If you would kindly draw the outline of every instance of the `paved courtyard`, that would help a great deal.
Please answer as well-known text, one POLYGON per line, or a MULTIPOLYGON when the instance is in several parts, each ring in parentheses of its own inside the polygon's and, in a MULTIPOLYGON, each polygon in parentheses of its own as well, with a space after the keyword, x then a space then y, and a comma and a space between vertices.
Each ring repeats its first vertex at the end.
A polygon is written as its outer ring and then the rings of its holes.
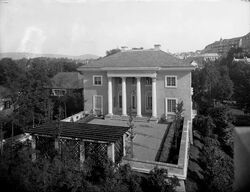
MULTIPOLYGON (((156 156, 159 149, 165 133, 169 125, 165 124, 159 124, 151 122, 134 122, 135 127, 134 131, 135 135, 134 142, 134 158, 139 160, 150 161, 155 161, 156 156)), ((128 126, 127 121, 115 120, 114 120, 93 119, 93 120, 88 123, 95 124, 109 125, 116 126, 128 126)), ((127 139, 126 144, 126 146, 130 146, 129 139, 127 139)))

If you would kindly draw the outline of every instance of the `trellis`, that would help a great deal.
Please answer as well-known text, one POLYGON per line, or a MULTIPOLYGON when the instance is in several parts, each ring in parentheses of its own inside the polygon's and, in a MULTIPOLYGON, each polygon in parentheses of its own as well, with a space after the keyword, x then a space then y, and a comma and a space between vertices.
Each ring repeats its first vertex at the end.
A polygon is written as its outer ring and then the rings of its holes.
POLYGON ((92 142, 86 141, 85 144, 85 158, 88 158, 90 155, 95 153, 96 154, 100 154, 98 155, 105 157, 103 156, 107 156, 107 147, 108 149, 107 143, 102 143, 92 142))
POLYGON ((38 156, 38 157, 43 158, 48 158, 52 157, 55 151, 54 146, 54 139, 50 137, 36 136, 36 149, 39 151, 38 156))
POLYGON ((60 138, 58 142, 59 142, 60 150, 59 148, 62 157, 65 159, 70 159, 75 161, 79 161, 80 153, 80 141, 78 140, 74 140, 70 139, 60 138))
POLYGON ((123 137, 120 137, 115 143, 115 162, 118 163, 120 162, 123 156, 123 137))

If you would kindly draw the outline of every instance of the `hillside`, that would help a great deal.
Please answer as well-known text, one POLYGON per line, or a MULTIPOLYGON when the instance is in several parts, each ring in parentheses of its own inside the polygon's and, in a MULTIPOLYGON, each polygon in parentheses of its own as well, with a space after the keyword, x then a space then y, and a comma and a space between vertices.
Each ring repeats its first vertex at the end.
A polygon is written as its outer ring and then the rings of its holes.
POLYGON ((7 57, 9 58, 16 59, 29 58, 42 57, 59 58, 66 58, 78 60, 96 59, 100 57, 99 56, 91 54, 85 54, 77 56, 64 55, 56 54, 41 54, 25 52, 7 52, 3 53, 0 53, 0 59, 3 58, 7 57))

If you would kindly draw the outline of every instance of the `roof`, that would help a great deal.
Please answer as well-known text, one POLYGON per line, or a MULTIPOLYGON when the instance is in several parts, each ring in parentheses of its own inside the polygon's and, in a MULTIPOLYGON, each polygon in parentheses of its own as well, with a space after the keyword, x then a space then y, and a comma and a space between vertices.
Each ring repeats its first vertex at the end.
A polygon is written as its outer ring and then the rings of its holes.
MULTIPOLYGON (((66 122, 62 122, 61 120, 60 125, 60 130, 61 128, 60 136, 62 137, 66 137, 90 140, 108 142, 114 142, 118 140, 124 133, 128 131, 129 127, 115 126, 106 125, 94 124, 82 123, 66 122)), ((32 134, 42 135, 49 136, 57 136, 59 135, 58 122, 54 121, 53 121, 34 128, 31 128, 27 131, 25 132, 32 134)))
POLYGON ((119 52, 115 54, 107 56, 91 62, 78 68, 78 70, 82 70, 95 67, 95 68, 102 67, 191 67, 190 63, 188 63, 182 60, 177 58, 172 55, 167 53, 160 50, 156 50, 152 49, 153 50, 132 50, 119 52))
POLYGON ((59 72, 51 79, 52 87, 52 88, 56 88, 73 89, 78 89, 83 88, 83 80, 82 82, 83 76, 78 72, 59 72))

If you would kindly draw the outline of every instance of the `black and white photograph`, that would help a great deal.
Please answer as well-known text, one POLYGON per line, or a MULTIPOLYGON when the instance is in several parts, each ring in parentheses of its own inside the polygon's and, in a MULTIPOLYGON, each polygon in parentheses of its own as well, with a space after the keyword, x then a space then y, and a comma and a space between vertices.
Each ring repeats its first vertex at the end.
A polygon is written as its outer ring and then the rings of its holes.
POLYGON ((5 192, 250 192, 250 0, 0 0, 0 191, 5 192))

